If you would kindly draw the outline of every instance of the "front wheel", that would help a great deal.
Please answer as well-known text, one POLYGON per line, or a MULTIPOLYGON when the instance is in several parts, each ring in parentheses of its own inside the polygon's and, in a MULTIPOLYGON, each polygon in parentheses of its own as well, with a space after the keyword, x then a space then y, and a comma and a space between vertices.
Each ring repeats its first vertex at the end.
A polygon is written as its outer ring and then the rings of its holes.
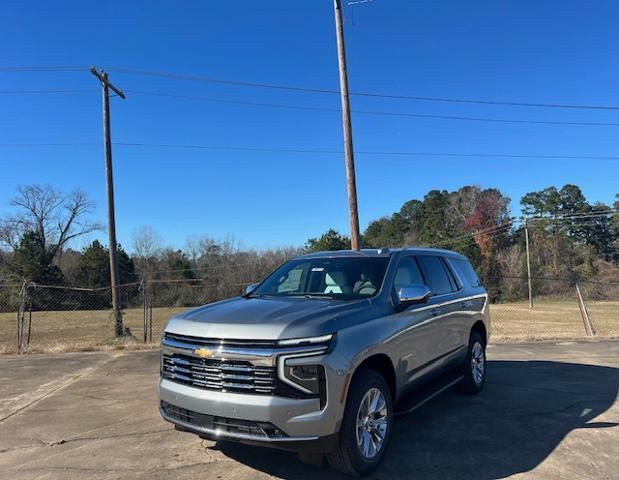
POLYGON ((356 374, 351 383, 348 398, 340 432, 340 441, 337 449, 327 455, 327 460, 332 467, 349 475, 360 476, 367 475, 376 469, 384 456, 390 438, 393 421, 393 405, 390 390, 384 378, 376 372, 369 370, 362 370, 356 374))
POLYGON ((461 391, 468 394, 475 394, 481 391, 485 383, 486 377, 486 366, 485 343, 481 335, 476 332, 471 332, 467 355, 463 367, 463 378, 459 386, 461 391))

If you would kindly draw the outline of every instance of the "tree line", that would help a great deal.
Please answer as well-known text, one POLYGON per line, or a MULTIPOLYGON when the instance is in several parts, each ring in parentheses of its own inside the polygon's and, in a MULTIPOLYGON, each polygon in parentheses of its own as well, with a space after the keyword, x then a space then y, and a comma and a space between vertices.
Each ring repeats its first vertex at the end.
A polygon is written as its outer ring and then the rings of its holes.
MULTIPOLYGON (((526 274, 524 220, 510 216, 510 199, 494 188, 483 189, 476 186, 465 186, 455 191, 432 190, 421 199, 413 199, 404 203, 399 211, 370 222, 362 235, 362 243, 367 248, 396 247, 414 245, 436 247, 458 251, 470 258, 493 300, 523 298, 527 284, 521 280, 526 274)), ((538 294, 549 294, 566 284, 581 280, 594 280, 619 283, 619 193, 612 206, 599 202, 589 203, 578 186, 569 184, 559 188, 552 186, 539 191, 528 192, 519 200, 522 217, 530 218, 527 222, 530 237, 532 274, 538 294)), ((332 229, 318 237, 309 239, 305 248, 314 251, 343 249, 349 245, 349 238, 332 229)))
MULTIPOLYGON (((454 191, 432 190, 421 199, 410 199, 398 211, 370 222, 362 235, 362 246, 369 248, 421 245, 456 250, 470 258, 494 300, 522 298, 526 284, 520 280, 526 273, 523 221, 511 216, 510 200, 497 189, 466 186, 454 191)), ((163 239, 149 226, 134 231, 130 254, 119 244, 118 249, 121 284, 134 285, 146 280, 152 284, 153 301, 166 306, 181 306, 212 301, 238 294, 245 285, 260 279, 286 260, 308 251, 349 249, 349 238, 333 229, 308 240, 304 246, 256 250, 244 248, 232 238, 218 240, 206 236, 189 238, 182 249, 166 247, 163 239)), ((25 281, 42 285, 105 288, 109 286, 109 260, 107 247, 96 239, 81 251, 70 247, 72 240, 101 229, 101 225, 91 220, 94 204, 79 190, 66 194, 50 186, 31 185, 19 187, 10 203, 15 213, 0 219, 0 241, 5 246, 0 251, 0 284, 18 284, 25 281)), ((593 279, 619 283, 619 193, 613 205, 590 203, 576 184, 528 192, 519 200, 522 217, 530 218, 527 225, 531 244, 531 266, 538 294, 551 294, 555 284, 536 279, 559 278, 569 281, 593 279)), ((138 288, 127 289, 126 303, 138 296, 138 288)))

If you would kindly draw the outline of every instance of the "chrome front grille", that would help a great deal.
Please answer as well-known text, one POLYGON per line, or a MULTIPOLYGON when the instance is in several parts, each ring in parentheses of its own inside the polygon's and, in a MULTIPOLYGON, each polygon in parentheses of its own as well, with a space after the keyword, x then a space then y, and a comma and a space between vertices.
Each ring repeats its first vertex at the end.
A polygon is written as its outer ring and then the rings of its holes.
POLYGON ((263 394, 273 395, 276 387, 276 371, 274 367, 262 366, 257 366, 245 361, 227 360, 201 358, 175 353, 164 353, 162 357, 161 373, 163 377, 184 384, 204 389, 228 392, 263 394))

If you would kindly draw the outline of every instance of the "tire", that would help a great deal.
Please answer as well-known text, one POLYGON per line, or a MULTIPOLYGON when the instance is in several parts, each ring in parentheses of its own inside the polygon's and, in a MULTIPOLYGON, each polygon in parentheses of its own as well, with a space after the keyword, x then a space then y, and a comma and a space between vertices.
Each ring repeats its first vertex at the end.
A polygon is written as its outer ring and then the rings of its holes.
POLYGON ((485 341, 480 334, 476 332, 472 332, 470 336, 467 355, 462 368, 464 377, 459 385, 460 391, 466 394, 477 394, 483 389, 486 379, 487 366, 486 363, 485 341))
POLYGON ((343 473, 354 476, 361 476, 368 475, 376 469, 385 455, 391 435, 393 424, 394 409, 390 390, 384 378, 374 370, 361 370, 355 374, 351 383, 339 437, 339 443, 336 450, 326 455, 329 464, 335 469, 343 473), (371 415, 371 403, 376 398, 376 412, 371 415), (371 420, 365 415, 366 407, 370 407, 371 420), (382 442, 377 443, 382 430, 382 442), (358 436, 362 439, 359 446, 358 436), (371 448, 379 444, 377 449, 371 448), (364 449, 369 455, 364 455, 364 449))

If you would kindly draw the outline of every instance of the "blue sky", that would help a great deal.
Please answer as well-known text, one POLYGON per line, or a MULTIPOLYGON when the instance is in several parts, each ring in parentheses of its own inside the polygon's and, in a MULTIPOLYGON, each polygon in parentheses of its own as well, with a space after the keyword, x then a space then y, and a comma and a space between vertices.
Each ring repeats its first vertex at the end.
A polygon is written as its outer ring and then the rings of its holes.
MULTIPOLYGON (((619 105, 618 1, 446 1, 377 0, 347 9, 346 33, 350 90, 392 94, 553 103, 619 105)), ((208 76, 215 78, 338 89, 332 1, 124 2, 8 2, 0 19, 1 66, 60 65, 100 65, 208 76)), ((171 245, 180 247, 190 234, 232 235, 249 247, 297 245, 333 226, 347 233, 348 224, 343 155, 171 149, 115 146, 114 157, 118 240, 129 248, 134 229, 150 224, 171 245)), ((579 184, 590 201, 611 202, 619 189, 619 162, 615 160, 557 160, 453 157, 400 157, 358 154, 357 169, 361 228, 370 220, 394 212, 407 200, 423 196, 430 189, 456 189, 467 183, 499 188, 512 199, 517 214, 519 197, 529 191, 567 183, 579 184)), ((337 112, 301 111, 144 96, 128 93, 126 101, 112 100, 113 141, 338 150, 342 148, 341 117, 337 112)), ((572 155, 618 155, 619 127, 505 124, 353 114, 355 149, 362 151, 396 151, 572 155)), ((93 91, 69 95, 0 95, 0 143, 93 142, 101 141, 101 106, 96 79, 87 72, 0 73, 0 90, 84 89, 93 91)), ((98 203, 95 219, 105 220, 104 163, 100 145, 72 147, 0 147, 1 176, 0 213, 8 213, 7 203, 18 184, 48 183, 65 190, 81 187, 98 203)), ((416 113, 562 121, 619 123, 619 111, 550 109, 454 104, 357 97, 352 97, 352 109, 416 113)), ((215 97, 235 101, 271 102, 338 108, 339 96, 183 81, 110 72, 111 80, 123 89, 215 97)))

